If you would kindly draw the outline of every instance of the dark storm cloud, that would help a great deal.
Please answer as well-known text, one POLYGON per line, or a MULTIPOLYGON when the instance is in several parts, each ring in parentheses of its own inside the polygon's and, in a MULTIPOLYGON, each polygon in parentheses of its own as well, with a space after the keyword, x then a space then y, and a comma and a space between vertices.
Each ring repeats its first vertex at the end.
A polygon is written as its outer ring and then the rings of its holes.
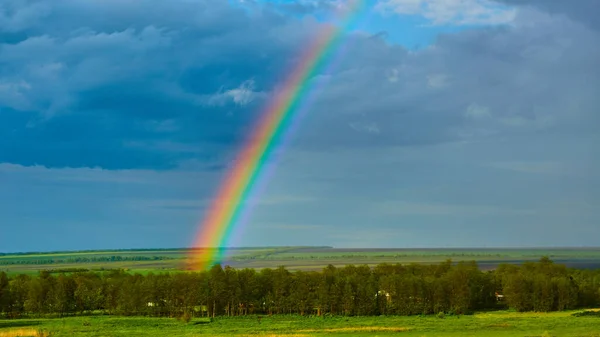
MULTIPOLYGON (((264 7, 257 2, 251 7, 233 6, 224 1, 129 2, 115 1, 63 1, 11 1, 1 4, 0 26, 4 32, 0 56, 0 100, 4 141, 0 143, 0 162, 57 166, 98 166, 108 168, 170 168, 192 161, 217 160, 236 149, 256 121, 261 108, 283 78, 319 25, 309 16, 283 14, 293 10, 274 3, 264 7)), ((439 37, 433 46, 413 52, 371 34, 355 34, 344 42, 337 66, 312 80, 325 83, 317 88, 315 105, 310 106, 295 135, 294 144, 308 149, 327 151, 340 148, 424 145, 535 132, 593 132, 598 121, 596 88, 600 85, 599 34, 568 19, 576 16, 546 18, 539 12, 523 12, 512 25, 498 28, 483 28, 439 37)), ((295 14, 321 10, 333 2, 296 3, 295 14)), ((553 11, 569 12, 564 5, 548 4, 553 11)), ((583 13, 579 8, 568 13, 583 13)))
POLYGON ((109 168, 151 167, 156 168, 172 167, 192 156, 188 153, 129 147, 123 144, 165 140, 203 147, 212 156, 216 147, 222 150, 236 144, 255 121, 256 113, 264 98, 284 69, 294 62, 297 49, 316 24, 308 22, 289 21, 273 11, 265 10, 250 14, 223 1, 124 2, 120 1, 64 1, 51 2, 35 1, 7 1, 0 5, 1 50, 0 57, 0 111, 2 118, 3 140, 0 144, 0 162, 57 166, 99 166, 109 168), (152 124, 170 123, 169 132, 148 128, 152 124))

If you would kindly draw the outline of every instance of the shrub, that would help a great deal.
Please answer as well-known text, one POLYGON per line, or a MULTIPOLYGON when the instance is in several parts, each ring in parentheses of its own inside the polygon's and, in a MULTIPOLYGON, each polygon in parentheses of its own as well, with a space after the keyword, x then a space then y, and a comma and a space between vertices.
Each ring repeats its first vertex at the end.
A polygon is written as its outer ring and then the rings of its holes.
POLYGON ((192 318, 190 313, 186 311, 179 317, 179 321, 180 320, 186 323, 189 323, 191 319, 192 318))

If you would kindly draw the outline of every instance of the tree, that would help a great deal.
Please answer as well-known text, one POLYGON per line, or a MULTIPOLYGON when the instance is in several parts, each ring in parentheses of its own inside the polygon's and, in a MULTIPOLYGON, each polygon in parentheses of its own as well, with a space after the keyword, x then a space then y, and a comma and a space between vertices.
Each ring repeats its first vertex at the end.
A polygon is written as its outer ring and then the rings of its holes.
POLYGON ((24 314, 25 310, 25 302, 26 302, 29 290, 29 283, 32 279, 26 275, 19 275, 9 281, 9 287, 10 297, 9 306, 8 310, 10 317, 16 318, 24 314))
POLYGON ((10 300, 10 294, 9 281, 8 277, 5 272, 0 272, 0 314, 4 312, 8 312, 9 310, 11 298, 10 300))
POLYGON ((42 272, 36 277, 21 275, 11 278, 0 272, 0 315, 14 317, 29 313, 33 315, 82 313, 94 310, 104 310, 112 314, 190 317, 197 313, 215 317, 219 315, 244 315, 248 313, 294 313, 304 315, 309 313, 341 315, 408 315, 450 312, 461 314, 476 310, 496 308, 495 292, 503 293, 508 306, 519 311, 549 311, 571 309, 577 307, 595 307, 600 305, 600 271, 568 269, 547 259, 543 259, 538 262, 526 263, 522 266, 502 265, 495 271, 481 272, 475 262, 462 262, 454 265, 449 261, 436 265, 424 265, 412 264, 407 266, 382 264, 372 269, 367 265, 339 268, 329 265, 320 272, 292 272, 282 267, 257 271, 250 269, 237 270, 230 267, 213 266, 210 270, 199 273, 130 274, 120 270, 98 273, 88 272, 53 275, 49 272, 42 272))
POLYGON ((90 311, 102 309, 103 307, 104 298, 102 290, 102 281, 97 273, 86 273, 84 274, 79 274, 74 277, 75 285, 74 298, 76 310, 82 313, 86 311, 90 311))
POLYGON ((76 289, 76 284, 72 277, 68 277, 61 273, 57 278, 53 288, 51 292, 52 298, 47 299, 51 302, 52 310, 54 312, 59 313, 61 317, 66 314, 75 311, 75 298, 74 294, 76 289))
POLYGON ((212 317, 222 313, 225 295, 226 288, 225 287, 225 274, 220 264, 216 264, 209 269, 208 294, 209 292, 208 300, 209 312, 212 312, 212 317))

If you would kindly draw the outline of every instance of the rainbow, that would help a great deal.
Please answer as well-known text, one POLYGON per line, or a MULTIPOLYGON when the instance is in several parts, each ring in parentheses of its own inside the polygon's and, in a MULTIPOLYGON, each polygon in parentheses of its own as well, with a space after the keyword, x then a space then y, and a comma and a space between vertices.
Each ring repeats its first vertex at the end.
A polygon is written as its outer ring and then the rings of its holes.
POLYGON ((365 4, 366 0, 354 0, 339 13, 342 20, 341 25, 327 27, 301 57, 299 63, 282 85, 282 89, 274 97, 263 112, 260 120, 222 184, 199 229, 190 258, 190 269, 204 270, 212 264, 221 261, 224 244, 232 234, 245 210, 246 201, 255 190, 258 182, 266 169, 269 157, 284 136, 298 111, 309 99, 311 92, 310 80, 324 68, 341 41, 342 34, 355 20, 365 4))

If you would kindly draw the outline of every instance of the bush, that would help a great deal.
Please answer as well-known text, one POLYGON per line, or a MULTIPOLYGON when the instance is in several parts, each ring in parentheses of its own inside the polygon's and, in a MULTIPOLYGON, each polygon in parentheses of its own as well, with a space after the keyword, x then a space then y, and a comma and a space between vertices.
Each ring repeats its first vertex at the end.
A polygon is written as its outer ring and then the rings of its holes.
POLYGON ((192 318, 190 313, 188 312, 184 312, 179 318, 179 320, 185 322, 185 323, 189 323, 191 319, 192 318))

